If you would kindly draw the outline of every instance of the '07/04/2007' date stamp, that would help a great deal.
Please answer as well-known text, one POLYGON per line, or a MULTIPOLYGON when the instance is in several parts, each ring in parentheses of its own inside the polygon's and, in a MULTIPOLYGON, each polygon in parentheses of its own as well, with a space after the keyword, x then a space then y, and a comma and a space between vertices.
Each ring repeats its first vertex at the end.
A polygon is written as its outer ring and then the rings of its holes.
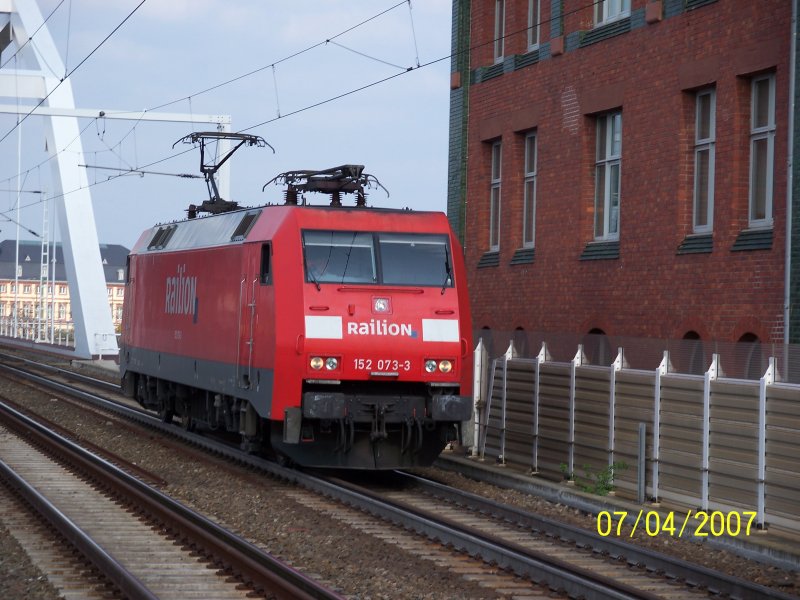
POLYGON ((649 536, 668 535, 674 537, 712 537, 750 535, 757 515, 756 511, 715 511, 711 512, 690 510, 684 515, 671 511, 664 514, 657 511, 646 511, 642 509, 637 514, 624 511, 601 511, 597 516, 597 532, 602 537, 613 536, 620 537, 624 536, 623 527, 633 525, 628 536, 632 538, 637 530, 641 529, 649 536))

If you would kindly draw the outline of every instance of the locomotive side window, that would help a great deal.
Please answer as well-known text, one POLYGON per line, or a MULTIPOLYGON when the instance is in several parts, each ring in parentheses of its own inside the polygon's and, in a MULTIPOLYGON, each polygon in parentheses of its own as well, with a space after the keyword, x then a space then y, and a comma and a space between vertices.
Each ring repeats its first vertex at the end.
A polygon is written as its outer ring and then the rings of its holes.
POLYGON ((307 282, 320 283, 375 283, 377 279, 375 256, 372 234, 361 232, 327 231, 304 231, 303 236, 304 256, 307 282))
POLYGON ((272 283, 271 278, 271 244, 266 243, 262 245, 261 252, 260 281, 262 285, 272 283))
POLYGON ((382 278, 383 284, 452 287, 451 262, 447 236, 434 234, 396 234, 380 233, 378 237, 382 278))

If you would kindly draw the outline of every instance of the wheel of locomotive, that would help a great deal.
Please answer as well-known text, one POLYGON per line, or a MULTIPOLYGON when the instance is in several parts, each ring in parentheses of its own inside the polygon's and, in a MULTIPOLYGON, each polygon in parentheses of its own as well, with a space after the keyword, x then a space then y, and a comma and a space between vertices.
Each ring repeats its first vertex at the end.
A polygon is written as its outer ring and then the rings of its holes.
POLYGON ((159 410, 158 414, 162 422, 165 423, 172 424, 174 415, 174 410, 172 410, 162 406, 159 410))
POLYGON ((283 467, 290 468, 294 468, 294 461, 286 455, 282 454, 277 454, 276 459, 277 464, 283 467))
POLYGON ((240 449, 245 452, 249 454, 258 454, 262 449, 261 439, 256 436, 249 436, 241 433, 240 442, 240 449))
POLYGON ((182 403, 181 424, 182 428, 186 431, 190 432, 194 432, 196 429, 196 424, 195 420, 191 417, 191 407, 189 401, 185 401, 182 403))

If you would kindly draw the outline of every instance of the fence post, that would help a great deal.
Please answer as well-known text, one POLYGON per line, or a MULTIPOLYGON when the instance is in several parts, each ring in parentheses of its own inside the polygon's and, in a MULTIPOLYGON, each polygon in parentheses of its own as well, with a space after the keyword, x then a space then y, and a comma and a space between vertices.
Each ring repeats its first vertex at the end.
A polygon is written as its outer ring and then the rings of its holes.
POLYGON ((486 379, 485 366, 487 353, 482 339, 479 339, 473 355, 473 411, 471 456, 475 458, 478 454, 479 444, 480 420, 480 412, 485 403, 485 387, 486 379))
POLYGON ((773 384, 775 380, 775 358, 770 356, 768 369, 760 381, 759 389, 758 454, 757 506, 757 523, 760 529, 765 529, 765 487, 766 465, 766 408, 767 386, 773 384))
POLYGON ((507 393, 508 385, 507 381, 508 361, 514 358, 517 353, 512 339, 503 357, 503 366, 501 419, 500 444, 500 453, 498 457, 498 463, 503 467, 506 463, 505 449, 506 441, 507 419, 507 393))
POLYGON ((571 480, 574 473, 574 457, 575 435, 575 414, 576 392, 576 369, 583 364, 583 345, 579 343, 578 348, 575 356, 571 362, 570 375, 569 417, 568 430, 568 475, 571 480))
POLYGON ((543 363, 548 360, 549 355, 546 346, 546 342, 542 342, 542 346, 536 360, 535 367, 534 400, 533 423, 532 469, 532 474, 538 474, 538 448, 539 426, 540 387, 540 368, 543 363))
POLYGON ((480 444, 480 460, 484 460, 485 456, 485 449, 488 431, 488 425, 492 401, 493 395, 494 382, 497 368, 497 360, 496 358, 491 361, 491 375, 489 379, 489 383, 487 389, 487 394, 483 409, 483 423, 481 427, 480 444))
POLYGON ((638 425, 638 444, 637 495, 637 500, 639 504, 643 504, 646 496, 646 423, 640 422, 638 425))
POLYGON ((719 354, 714 354, 712 360, 712 364, 704 376, 703 401, 702 444, 702 453, 701 468, 702 474, 701 507, 704 511, 708 509, 709 501, 709 466, 710 444, 710 408, 711 386, 712 381, 717 379, 719 371, 719 354))
POLYGON ((665 351, 661 362, 655 373, 654 405, 653 422, 653 453, 652 496, 654 504, 659 502, 659 487, 660 433, 660 415, 661 393, 661 378, 668 373, 669 361, 669 352, 665 351))
POLYGON ((616 393, 616 383, 617 373, 623 368, 623 349, 619 347, 617 356, 613 362, 610 375, 609 406, 609 421, 608 444, 608 464, 610 468, 614 463, 615 441, 615 415, 616 393))

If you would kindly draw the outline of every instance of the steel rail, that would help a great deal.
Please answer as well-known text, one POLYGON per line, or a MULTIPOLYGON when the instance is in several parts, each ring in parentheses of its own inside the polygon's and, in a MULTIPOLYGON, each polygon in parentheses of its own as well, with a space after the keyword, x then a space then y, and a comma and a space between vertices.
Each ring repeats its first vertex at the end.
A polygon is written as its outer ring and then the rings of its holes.
MULTIPOLYGON (((794 596, 751 582, 727 576, 719 572, 609 537, 601 538, 578 528, 526 513, 515 508, 494 503, 484 498, 460 491, 461 501, 497 515, 502 518, 529 528, 543 530, 565 539, 573 540, 576 545, 590 546, 599 552, 606 552, 613 557, 624 557, 629 564, 644 564, 648 570, 663 572, 672 577, 685 580, 691 585, 703 586, 714 592, 740 599, 771 597, 781 600, 792 600, 794 596)), ((165 424, 149 414, 43 378, 39 382, 70 394, 77 395, 93 404, 189 442, 217 454, 333 498, 432 537, 440 537, 441 529, 431 526, 413 526, 413 517, 399 517, 400 512, 374 508, 369 500, 359 498, 324 481, 252 456, 213 440, 181 430, 173 425, 165 424)), ((409 475, 436 489, 436 494, 454 494, 446 486, 409 475)), ((484 557, 488 556, 475 545, 475 552, 484 557)), ((459 545, 452 540, 443 543, 459 545)), ((489 559, 505 564, 497 558, 489 559)), ((23 376, 30 376, 21 370, 23 376)))
POLYGON ((67 379, 78 382, 94 386, 113 393, 121 393, 121 388, 119 384, 115 384, 80 373, 59 367, 38 362, 19 356, 0 352, 0 358, 20 362, 51 373, 57 374, 67 379))
POLYGON ((669 577, 683 580, 693 587, 704 587, 715 593, 742 600, 769 597, 778 600, 797 600, 797 597, 774 589, 715 571, 711 569, 609 536, 605 537, 569 524, 563 523, 484 498, 475 494, 457 489, 407 472, 397 471, 399 475, 426 489, 430 495, 463 505, 474 511, 492 515, 501 520, 573 543, 577 546, 590 548, 601 553, 605 553, 614 558, 624 558, 630 565, 643 565, 650 571, 663 572, 669 577))
POLYGON ((418 513, 409 508, 391 504, 324 479, 284 467, 242 452, 224 444, 164 423, 147 413, 112 402, 95 395, 7 365, 0 365, 0 368, 30 379, 56 390, 84 399, 92 404, 114 412, 218 454, 301 486, 316 493, 329 497, 360 510, 462 550, 487 562, 493 562, 522 576, 557 589, 563 589, 573 597, 582 597, 588 600, 655 600, 656 596, 591 572, 577 570, 572 566, 542 554, 538 555, 526 549, 495 540, 489 540, 474 531, 469 531, 454 523, 443 522, 418 513))
POLYGON ((135 575, 126 569, 100 546, 86 533, 39 492, 31 486, 3 461, 0 459, 0 477, 14 490, 38 513, 107 578, 116 585, 124 595, 132 600, 159 600, 135 575))
POLYGON ((398 502, 386 500, 366 491, 358 491, 357 487, 347 483, 315 479, 308 486, 368 513, 433 539, 444 545, 450 546, 526 578, 555 590, 566 592, 570 597, 588 600, 658 600, 659 596, 568 563, 543 553, 530 550, 519 545, 490 536, 451 520, 398 502))
POLYGON ((230 566, 257 590, 277 599, 294 599, 303 600, 322 599, 341 600, 342 596, 328 589, 249 543, 155 489, 134 478, 104 459, 85 450, 73 442, 51 431, 4 403, 0 402, 0 414, 7 418, 10 427, 25 434, 28 439, 36 438, 36 442, 58 454, 92 478, 119 492, 127 499, 154 519, 162 521, 192 540, 225 566, 230 566))

